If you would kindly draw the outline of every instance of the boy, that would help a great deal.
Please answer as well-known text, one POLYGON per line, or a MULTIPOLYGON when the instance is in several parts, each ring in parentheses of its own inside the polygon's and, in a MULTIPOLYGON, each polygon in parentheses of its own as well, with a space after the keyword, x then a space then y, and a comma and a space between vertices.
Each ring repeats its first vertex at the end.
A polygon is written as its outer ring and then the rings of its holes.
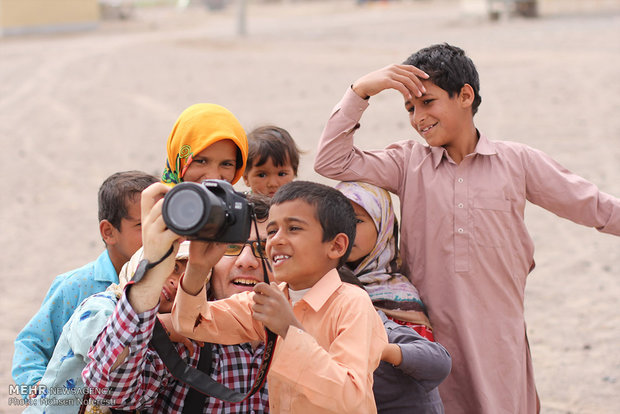
MULTIPOLYGON (((233 403, 207 397, 194 391, 173 376, 150 344, 157 312, 162 310, 163 302, 159 297, 159 305, 141 312, 135 294, 142 299, 156 292, 149 289, 146 295, 139 294, 144 285, 140 282, 126 289, 106 326, 91 348, 89 355, 91 361, 82 373, 86 386, 94 389, 107 390, 105 394, 90 396, 102 404, 112 404, 119 408, 145 410, 152 413, 182 413, 193 407, 193 412, 243 414, 252 412, 259 414, 268 412, 268 394, 266 385, 246 400, 239 403, 233 403), (125 358, 117 363, 117 358, 126 347, 130 350, 125 358)), ((268 214, 268 200, 264 197, 250 194, 247 199, 253 203, 258 223, 258 237, 252 227, 250 238, 246 243, 226 244, 224 255, 214 266, 210 280, 209 295, 214 300, 226 298, 236 293, 249 290, 263 279, 263 272, 258 247, 263 246, 266 238, 265 222, 268 214)), ((200 363, 206 358, 205 351, 211 351, 211 363, 201 369, 218 382, 239 392, 247 393, 253 375, 261 366, 264 350, 264 343, 247 343, 231 345, 206 344, 201 348, 194 343, 191 347, 175 344, 178 353, 188 365, 200 368, 200 363)), ((145 190, 145 196, 158 194, 156 187, 145 190)), ((152 226, 145 225, 145 231, 151 231, 152 226)))
MULTIPOLYGON (((123 267, 119 276, 119 284, 112 284, 103 292, 97 293, 85 299, 78 307, 64 327, 45 372, 40 382, 42 392, 38 395, 36 400, 31 400, 24 413, 76 413, 83 403, 85 391, 81 374, 89 359, 87 355, 91 346, 106 325, 109 318, 113 313, 117 302, 122 293, 122 289, 131 278, 140 259, 140 254, 136 253, 123 267)), ((167 279, 160 294, 160 305, 158 309, 160 314, 169 314, 181 274, 184 272, 189 252, 189 242, 182 243, 176 255, 176 262, 173 271, 167 279)))
POLYGON ((404 260, 404 271, 418 288, 427 307, 436 337, 452 355, 452 373, 440 387, 446 413, 531 413, 537 411, 537 399, 523 313, 525 280, 534 265, 533 255, 534 247, 523 220, 526 199, 563 217, 608 233, 620 235, 620 200, 602 192, 594 185, 568 171, 544 154, 522 144, 489 140, 476 129, 473 119, 480 102, 478 73, 471 60, 458 47, 442 44, 422 49, 408 58, 403 65, 392 65, 366 75, 354 82, 331 115, 321 138, 314 169, 326 177, 342 180, 362 180, 383 187, 399 196, 401 203, 401 250, 404 260), (393 143, 383 150, 365 152, 353 146, 353 134, 370 97, 390 88, 398 90, 404 97, 411 125, 427 141, 427 147, 412 140, 393 143))
POLYGON ((270 409, 272 413, 285 412, 308 413, 316 412, 359 413, 376 412, 372 389, 372 377, 386 342, 386 332, 367 294, 356 287, 341 282, 336 268, 343 263, 352 248, 349 242, 355 238, 355 217, 349 201, 338 190, 316 183, 295 181, 282 186, 272 200, 267 227, 267 255, 272 265, 275 279, 280 285, 259 283, 252 292, 244 292, 225 300, 207 303, 204 296, 204 272, 193 274, 186 272, 178 291, 172 316, 175 327, 181 334, 200 340, 233 343, 255 340, 264 340, 266 327, 279 336, 268 378, 270 409))
POLYGON ((246 186, 250 187, 252 192, 262 194, 266 196, 273 197, 278 188, 296 178, 298 169, 300 152, 290 134, 283 128, 268 125, 256 128, 248 134, 249 151, 247 165, 243 177, 246 186))
POLYGON ((56 277, 47 294, 40 309, 18 335, 15 341, 15 352, 13 362, 12 375, 16 384, 33 387, 42 377, 64 325, 82 300, 91 295, 103 291, 112 283, 118 283, 118 273, 123 265, 141 245, 140 192, 151 184, 158 181, 156 177, 139 171, 128 171, 113 174, 102 183, 98 193, 99 217, 99 230, 106 248, 96 261, 56 277))

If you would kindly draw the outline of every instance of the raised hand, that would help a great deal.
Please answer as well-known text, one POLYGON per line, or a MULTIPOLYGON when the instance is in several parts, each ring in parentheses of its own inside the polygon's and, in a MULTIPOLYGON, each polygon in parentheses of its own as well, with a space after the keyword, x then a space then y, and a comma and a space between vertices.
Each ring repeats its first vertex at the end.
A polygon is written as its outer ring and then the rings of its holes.
POLYGON ((414 96, 419 97, 426 92, 421 80, 430 77, 425 72, 412 65, 392 64, 376 71, 369 73, 355 81, 352 86, 353 91, 361 97, 366 99, 368 97, 373 96, 386 89, 394 89, 400 92, 408 102, 414 96))

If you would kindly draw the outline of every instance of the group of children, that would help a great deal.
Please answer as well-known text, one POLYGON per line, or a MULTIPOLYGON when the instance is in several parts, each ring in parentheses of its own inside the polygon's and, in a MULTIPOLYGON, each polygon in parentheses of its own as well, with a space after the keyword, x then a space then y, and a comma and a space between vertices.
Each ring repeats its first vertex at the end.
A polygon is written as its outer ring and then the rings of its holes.
MULTIPOLYGON (((288 132, 276 126, 259 127, 246 136, 240 123, 227 109, 211 104, 192 105, 180 115, 168 139, 166 167, 160 184, 151 176, 126 191, 119 186, 113 204, 117 214, 100 212, 100 228, 107 250, 95 263, 56 278, 38 313, 16 338, 13 374, 16 383, 33 386, 31 400, 44 398, 50 386, 85 387, 94 392, 73 397, 78 405, 97 411, 107 406, 156 412, 309 412, 534 413, 540 410, 522 312, 525 281, 533 266, 533 243, 522 220, 526 199, 572 221, 620 236, 620 201, 573 174, 542 153, 519 143, 487 140, 472 121, 481 101, 477 69, 461 49, 444 43, 417 51, 402 64, 388 66, 354 81, 332 113, 321 137, 314 167, 323 176, 342 181, 334 187, 296 179, 301 152, 288 132), (270 198, 262 227, 243 245, 192 240, 189 244, 166 228, 161 215, 162 199, 172 184, 216 179, 235 183, 242 178, 259 206, 263 195, 270 198), (222 383, 224 368, 203 356, 202 341, 220 364, 227 364, 225 347, 246 343, 250 360, 268 330, 278 335, 266 385, 246 403, 223 402, 216 408, 170 373, 150 344, 158 312, 172 315, 160 318, 182 359, 190 366, 201 368, 222 383), (355 147, 352 139, 371 97, 389 88, 401 92, 412 126, 428 145, 411 140, 395 142, 383 150, 368 151, 355 147), (255 277, 262 255, 269 259, 271 284, 255 277), (401 228, 395 216, 390 192, 401 198, 401 228), (220 286, 236 287, 228 294, 214 294, 220 286)), ((257 369, 253 361, 232 372, 229 386, 245 393, 257 369)), ((99 194, 110 190, 105 182, 99 194)))

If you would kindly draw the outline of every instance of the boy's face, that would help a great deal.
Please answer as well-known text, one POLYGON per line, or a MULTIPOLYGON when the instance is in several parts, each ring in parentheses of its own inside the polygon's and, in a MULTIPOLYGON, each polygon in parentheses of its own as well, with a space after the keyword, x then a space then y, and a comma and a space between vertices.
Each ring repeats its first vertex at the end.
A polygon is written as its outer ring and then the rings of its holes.
POLYGON ((439 147, 448 147, 455 144, 458 139, 459 135, 463 133, 465 122, 470 123, 472 118, 471 105, 467 106, 462 103, 461 94, 454 95, 451 99, 446 91, 428 80, 421 80, 427 92, 419 98, 415 96, 410 100, 405 102, 405 107, 409 113, 410 122, 413 127, 426 141, 430 146, 439 147))
POLYGON ((372 219, 365 209, 356 203, 351 201, 355 213, 357 225, 356 226, 356 236, 349 256, 346 262, 354 262, 365 257, 374 249, 377 242, 378 233, 373 220, 372 219))
POLYGON ((277 282, 287 282, 290 288, 294 290, 299 290, 312 287, 329 270, 334 267, 338 259, 330 253, 332 241, 322 242, 323 232, 321 225, 316 216, 316 208, 302 200, 293 200, 270 206, 267 228, 267 255, 272 265, 274 276, 277 282))
POLYGON ((273 196, 279 187, 294 180, 295 176, 293 169, 288 161, 282 166, 276 167, 273 163, 271 158, 268 158, 266 162, 260 166, 254 166, 244 174, 244 181, 246 185, 251 188, 253 192, 271 197, 273 196))
POLYGON ((114 236, 114 243, 107 246, 111 256, 119 259, 121 264, 127 262, 131 257, 142 245, 141 211, 140 206, 140 194, 127 200, 127 216, 120 221, 119 229, 113 228, 114 236))
MULTIPOLYGON (((255 285, 264 280, 263 275, 263 270, 260 257, 256 257, 250 244, 243 245, 242 250, 236 255, 227 255, 229 254, 236 253, 234 244, 229 244, 230 248, 214 267, 211 279, 211 287, 215 299, 224 299, 234 294, 246 291, 251 291, 255 285)), ((259 223, 258 228, 261 242, 266 241, 266 222, 259 223)), ((253 227, 248 242, 257 242, 256 233, 253 227)), ((272 275, 268 273, 269 278, 272 279, 272 275)), ((238 243, 237 247, 242 245, 238 243)))
POLYGON ((176 260, 174 269, 166 281, 162 289, 160 296, 160 300, 159 313, 171 313, 172 307, 176 294, 178 286, 179 279, 184 272, 187 264, 187 260, 176 260))
POLYGON ((237 147, 232 140, 227 139, 215 142, 193 157, 193 161, 189 165, 183 177, 183 181, 199 183, 207 179, 220 179, 230 182, 234 179, 236 171, 236 165, 237 147))

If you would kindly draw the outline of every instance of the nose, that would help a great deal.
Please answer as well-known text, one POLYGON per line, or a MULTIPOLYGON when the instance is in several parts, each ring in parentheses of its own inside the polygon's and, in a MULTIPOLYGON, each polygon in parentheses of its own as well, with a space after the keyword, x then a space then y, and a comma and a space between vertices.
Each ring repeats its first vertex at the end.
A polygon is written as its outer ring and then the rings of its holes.
POLYGON ((168 284, 175 292, 178 286, 178 278, 176 277, 170 277, 168 280, 168 284))
POLYGON ((238 256, 236 262, 235 261, 236 266, 244 268, 254 269, 258 267, 259 263, 259 259, 255 257, 250 246, 246 244, 238 256))
POLYGON ((222 177, 218 167, 214 166, 205 166, 203 170, 201 175, 200 180, 201 181, 209 179, 222 179, 222 177))
POLYGON ((422 123, 425 119, 425 114, 423 110, 421 109, 416 108, 414 112, 411 117, 411 122, 413 127, 417 129, 422 123))

